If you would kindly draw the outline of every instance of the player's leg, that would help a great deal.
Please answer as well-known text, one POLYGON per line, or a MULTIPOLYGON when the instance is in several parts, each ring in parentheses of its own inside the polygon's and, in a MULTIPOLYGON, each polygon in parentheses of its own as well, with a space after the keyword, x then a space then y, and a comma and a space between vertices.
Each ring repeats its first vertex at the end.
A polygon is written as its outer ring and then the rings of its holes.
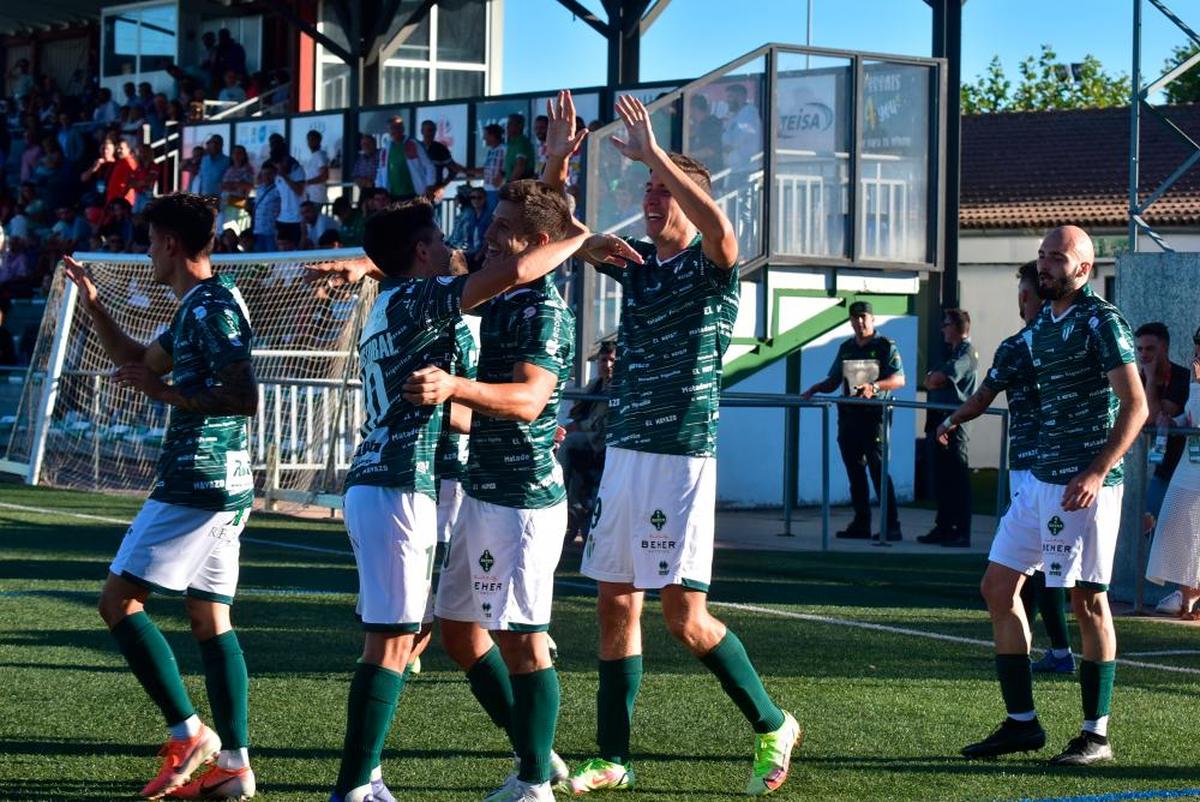
POLYGON ((769 696, 740 639, 707 610, 707 592, 671 584, 661 590, 664 617, 670 632, 717 677, 723 689, 744 716, 756 734, 753 769, 746 793, 753 795, 769 794, 779 788, 787 778, 792 750, 802 742, 803 732, 793 717, 781 709, 769 696))
POLYGON ((513 697, 512 720, 512 738, 518 757, 517 778, 520 784, 513 787, 508 798, 514 800, 537 799, 553 800, 552 783, 560 779, 554 759, 553 747, 560 705, 560 689, 559 678, 551 660, 545 632, 520 632, 501 630, 494 633, 511 678, 513 697))
MULTIPOLYGON (((515 751, 512 728, 513 690, 508 670, 501 655, 500 650, 486 630, 473 621, 458 621, 443 617, 438 620, 443 647, 447 654, 465 673, 472 694, 496 726, 504 731, 515 751)), ((441 587, 446 587, 447 577, 444 572, 441 587)), ((443 593, 439 587, 439 600, 443 593)))
POLYGON ((1033 673, 1052 673, 1073 674, 1075 669, 1075 660, 1071 649, 1067 624, 1067 594, 1064 588, 1046 586, 1044 572, 1038 570, 1026 583, 1022 598, 1028 596, 1032 607, 1027 602, 1026 611, 1032 627, 1035 613, 1040 618, 1048 640, 1048 646, 1043 656, 1033 664, 1033 673))

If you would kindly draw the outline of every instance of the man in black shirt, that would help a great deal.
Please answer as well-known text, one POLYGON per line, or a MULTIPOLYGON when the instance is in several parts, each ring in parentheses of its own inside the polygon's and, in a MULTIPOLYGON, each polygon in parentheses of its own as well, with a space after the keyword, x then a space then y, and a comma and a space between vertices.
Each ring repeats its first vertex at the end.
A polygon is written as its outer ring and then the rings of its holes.
MULTIPOLYGON (((1181 414, 1189 396, 1190 373, 1186 368, 1168 360, 1170 337, 1168 327, 1159 321, 1143 324, 1135 333, 1136 349, 1139 374, 1145 389, 1150 421, 1161 430, 1174 425, 1173 418, 1181 414)), ((1150 460, 1154 465, 1153 474, 1147 486, 1146 512, 1157 519, 1170 481, 1183 452, 1187 437, 1168 436, 1165 443, 1155 442, 1150 454, 1150 460)))
POLYGON ((434 165, 435 171, 435 178, 434 183, 428 190, 432 200, 437 200, 436 194, 439 198, 441 192, 454 176, 466 170, 455 162, 450 151, 446 145, 436 139, 437 126, 432 120, 426 120, 421 123, 421 145, 434 165))
MULTIPOLYGON (((899 353, 894 342, 875 331, 872 304, 859 300, 849 306, 849 317, 855 336, 842 343, 826 378, 810 387, 801 396, 806 399, 817 393, 829 393, 841 386, 843 395, 865 398, 888 398, 891 392, 904 387, 905 379, 899 353)), ((870 474, 877 496, 881 495, 882 440, 884 417, 882 406, 844 405, 838 411, 838 443, 849 480, 854 519, 845 530, 837 532, 838 538, 861 539, 872 538, 870 500, 866 472, 870 474)), ((889 476, 887 484, 889 521, 883 536, 888 541, 898 541, 902 538, 893 484, 889 476)))

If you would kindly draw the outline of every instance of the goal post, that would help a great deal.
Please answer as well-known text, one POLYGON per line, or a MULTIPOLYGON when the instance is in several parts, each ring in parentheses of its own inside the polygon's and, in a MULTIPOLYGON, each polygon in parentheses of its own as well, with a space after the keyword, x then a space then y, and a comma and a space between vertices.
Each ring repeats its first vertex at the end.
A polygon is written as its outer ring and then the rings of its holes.
MULTIPOLYGON (((258 382, 259 410, 248 422, 256 492, 270 503, 339 505, 342 480, 356 447, 363 414, 356 343, 366 314, 378 293, 376 281, 337 286, 328 280, 305 282, 306 268, 317 264, 362 259, 363 251, 359 248, 266 254, 213 255, 213 267, 217 274, 232 274, 248 308, 254 336, 251 354, 258 382)), ((85 314, 78 310, 77 291, 60 267, 55 274, 9 440, 0 444, 0 471, 20 474, 28 484, 109 492, 147 492, 151 487, 171 408, 111 379, 113 368, 85 314)), ((153 282, 149 257, 130 254, 84 253, 75 257, 88 268, 106 308, 123 331, 146 344, 166 330, 179 304, 168 287, 153 282)))

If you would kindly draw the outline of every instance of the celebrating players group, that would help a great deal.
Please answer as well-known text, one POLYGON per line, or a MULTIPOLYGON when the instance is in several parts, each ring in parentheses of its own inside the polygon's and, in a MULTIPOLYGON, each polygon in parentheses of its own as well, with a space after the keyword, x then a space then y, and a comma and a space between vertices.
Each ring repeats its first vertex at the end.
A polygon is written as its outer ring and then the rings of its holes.
MULTIPOLYGON (((642 103, 623 96, 616 109, 628 132, 612 146, 648 169, 643 205, 648 243, 591 233, 573 217, 564 189, 569 159, 584 141, 569 92, 550 102, 545 175, 505 185, 486 237, 486 260, 473 274, 461 271, 426 202, 410 202, 377 213, 366 222, 363 261, 321 267, 320 281, 378 280, 380 289, 359 338, 365 423, 347 476, 343 511, 358 570, 364 646, 350 685, 342 758, 329 802, 394 802, 381 774, 381 752, 401 692, 437 618, 444 650, 465 672, 472 694, 513 745, 514 771, 485 800, 515 802, 634 787, 629 731, 642 674, 641 614, 645 590, 658 590, 667 628, 712 673, 756 733, 747 795, 768 795, 786 781, 792 751, 804 738, 796 720, 769 697, 739 638, 706 609, 714 536, 715 450, 722 363, 738 310, 737 236, 712 198, 705 165, 659 146, 642 103), (607 457, 580 570, 598 583, 597 754, 571 771, 553 750, 561 692, 546 636, 566 521, 565 495, 554 454, 558 403, 572 363, 574 317, 549 275, 574 254, 616 280, 623 290, 607 457), (440 543, 444 543, 436 594, 431 583, 440 543), (479 350, 464 319, 479 317, 479 350)), ((161 710, 169 730, 160 771, 141 791, 144 798, 246 799, 257 792, 248 754, 247 668, 228 614, 237 583, 239 540, 253 497, 246 422, 257 406, 248 311, 231 279, 212 272, 213 210, 197 196, 178 194, 155 199, 147 208, 154 280, 170 286, 180 303, 167 332, 146 346, 119 330, 83 265, 68 257, 65 267, 121 382, 174 407, 152 493, 125 535, 101 594, 100 612, 136 678, 161 710), (183 595, 203 660, 212 729, 196 716, 170 648, 142 606, 151 592, 183 595)), ((1018 596, 1025 577, 1045 564, 1048 585, 1071 587, 1083 634, 1084 731, 1056 760, 1081 764, 1112 756, 1105 736, 1116 646, 1106 600, 1120 500, 1119 462, 1145 416, 1128 327, 1114 308, 1086 291, 1092 253, 1085 233, 1068 227, 1049 233, 1039 254, 1038 292, 1048 301, 1024 332, 1025 358, 988 375, 991 393, 1031 384, 1041 390, 1042 425, 1035 464, 999 529, 983 587, 995 627, 998 671, 1009 716, 995 735, 963 752, 976 757, 1041 747, 1045 739, 1033 707, 1028 628, 1018 596)), ((969 403, 944 425, 951 428, 970 418, 969 403)))

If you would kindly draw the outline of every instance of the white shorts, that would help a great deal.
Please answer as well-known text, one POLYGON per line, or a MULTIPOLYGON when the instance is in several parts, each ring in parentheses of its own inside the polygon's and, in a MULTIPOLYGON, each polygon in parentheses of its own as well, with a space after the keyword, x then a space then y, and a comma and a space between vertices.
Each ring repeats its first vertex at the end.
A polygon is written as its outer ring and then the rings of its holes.
POLYGON ((436 617, 453 621, 474 622, 487 629, 526 632, 546 631, 551 617, 554 576, 561 554, 567 521, 567 506, 565 502, 543 509, 518 509, 481 501, 468 495, 464 498, 440 575, 435 606, 436 617))
POLYGON ((1065 485, 1048 484, 1030 475, 1014 494, 1012 503, 1000 522, 989 555, 990 561, 1029 575, 1038 570, 1045 572, 1047 587, 1072 587, 1078 584, 1106 591, 1111 579, 1119 528, 1123 491, 1123 485, 1102 487, 1094 504, 1086 509, 1067 512, 1060 506, 1065 485))
POLYGON ((1032 472, 1028 469, 1013 469, 1009 471, 1010 506, 1020 493, 1023 483, 1032 477, 1032 472))
POLYGON ((251 510, 213 511, 147 500, 129 527, 109 568, 110 572, 152 590, 173 595, 185 595, 226 604, 232 604, 238 581, 240 542, 239 538, 251 510))
POLYGON ((359 575, 358 611, 366 631, 401 633, 415 633, 420 629, 430 589, 436 545, 436 504, 432 498, 422 493, 367 485, 354 485, 347 490, 344 500, 344 516, 359 575))
POLYGON ((438 529, 437 542, 443 544, 449 542, 456 521, 465 495, 462 485, 459 481, 450 479, 442 479, 439 483, 438 491, 437 524, 438 529))
POLYGON ((656 589, 675 584, 707 592, 711 579, 715 521, 716 458, 647 453, 608 447, 597 500, 594 505, 592 523, 581 564, 581 573, 600 582, 631 583, 639 589, 656 589))

